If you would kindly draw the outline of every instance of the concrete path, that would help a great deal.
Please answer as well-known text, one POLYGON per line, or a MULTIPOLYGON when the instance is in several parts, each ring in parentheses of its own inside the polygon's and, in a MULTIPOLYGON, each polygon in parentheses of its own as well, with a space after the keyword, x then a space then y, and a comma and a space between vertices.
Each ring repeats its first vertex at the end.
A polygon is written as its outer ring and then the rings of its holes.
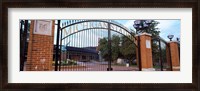
MULTIPOLYGON (((78 62, 77 64, 79 65, 69 66, 62 66, 62 71, 107 71, 108 66, 108 62, 78 62)), ((137 71, 138 69, 138 67, 127 67, 124 65, 125 66, 119 65, 114 65, 112 64, 113 71, 137 71)))

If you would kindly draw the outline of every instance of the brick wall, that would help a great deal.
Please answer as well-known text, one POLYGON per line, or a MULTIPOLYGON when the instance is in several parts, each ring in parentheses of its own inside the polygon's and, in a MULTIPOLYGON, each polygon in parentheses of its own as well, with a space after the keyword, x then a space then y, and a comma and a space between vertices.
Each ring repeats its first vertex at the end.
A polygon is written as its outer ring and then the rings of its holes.
POLYGON ((141 60, 142 68, 153 68, 152 55, 152 48, 146 48, 146 40, 149 40, 151 44, 151 36, 149 35, 141 35, 140 38, 140 44, 141 56, 141 60))
MULTIPOLYGON (((152 48, 146 48, 146 40, 149 40, 150 42, 151 43, 151 35, 145 33, 143 34, 142 34, 136 37, 138 39, 139 36, 140 38, 140 45, 139 49, 140 47, 141 59, 141 64, 142 68, 153 68, 152 55, 152 48)), ((136 48, 136 58, 138 64, 138 48, 136 48)), ((151 45, 150 43, 150 47, 151 45)), ((138 46, 138 43, 137 44, 138 46)))
POLYGON ((30 31, 30 35, 28 47, 28 53, 26 66, 26 70, 29 71, 37 71, 48 70, 52 70, 53 53, 53 49, 54 33, 54 21, 52 21, 52 33, 51 35, 47 35, 33 34, 34 24, 34 20, 31 21, 30 31), (45 60, 45 61, 43 64, 42 61, 43 61, 45 60))
POLYGON ((172 66, 180 66, 179 60, 179 56, 178 45, 176 42, 170 42, 170 48, 171 54, 172 66))

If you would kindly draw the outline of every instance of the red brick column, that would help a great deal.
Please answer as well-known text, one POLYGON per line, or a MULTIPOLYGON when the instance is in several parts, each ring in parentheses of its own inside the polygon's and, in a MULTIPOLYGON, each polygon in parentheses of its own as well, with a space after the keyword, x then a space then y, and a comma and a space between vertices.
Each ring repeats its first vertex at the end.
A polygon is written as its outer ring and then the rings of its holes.
POLYGON ((178 43, 175 41, 171 41, 169 42, 170 50, 171 58, 173 70, 177 70, 181 68, 178 67, 180 67, 180 63, 179 59, 180 61, 179 56, 178 43))
POLYGON ((139 49, 140 47, 141 59, 141 64, 142 70, 155 70, 153 68, 152 53, 151 38, 151 34, 144 33, 137 36, 140 37, 140 45, 139 49))
POLYGON ((48 20, 49 21, 43 20, 32 20, 31 23, 30 30, 30 34, 28 46, 27 62, 26 65, 26 71, 37 71, 52 70, 53 53, 53 49, 54 33, 54 21, 48 20), (48 25, 45 25, 46 24, 48 25))

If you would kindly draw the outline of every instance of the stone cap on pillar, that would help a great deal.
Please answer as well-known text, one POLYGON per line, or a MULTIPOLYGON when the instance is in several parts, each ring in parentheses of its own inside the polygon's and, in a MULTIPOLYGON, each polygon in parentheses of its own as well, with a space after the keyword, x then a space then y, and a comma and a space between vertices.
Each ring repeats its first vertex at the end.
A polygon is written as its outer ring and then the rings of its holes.
POLYGON ((153 35, 145 32, 143 33, 134 35, 137 36, 141 36, 144 35, 151 36, 153 35))

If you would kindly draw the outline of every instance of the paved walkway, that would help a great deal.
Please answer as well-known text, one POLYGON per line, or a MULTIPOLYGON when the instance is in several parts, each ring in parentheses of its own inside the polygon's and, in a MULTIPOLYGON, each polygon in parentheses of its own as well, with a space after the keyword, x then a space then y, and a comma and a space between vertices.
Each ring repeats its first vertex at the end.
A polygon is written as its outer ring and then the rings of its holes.
MULTIPOLYGON (((106 62, 78 62, 77 64, 79 65, 69 66, 64 66, 60 67, 62 68, 62 71, 107 71, 108 65, 108 63, 106 62)), ((136 67, 127 67, 124 65, 114 65, 112 64, 113 71, 135 71, 139 69, 136 67)))

